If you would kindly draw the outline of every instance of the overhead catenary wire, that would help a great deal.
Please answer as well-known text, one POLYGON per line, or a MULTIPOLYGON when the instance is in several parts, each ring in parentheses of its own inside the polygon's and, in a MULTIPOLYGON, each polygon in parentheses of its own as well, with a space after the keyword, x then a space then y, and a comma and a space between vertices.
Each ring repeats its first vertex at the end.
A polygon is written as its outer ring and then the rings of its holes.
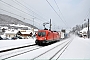
POLYGON ((2 2, 18 10, 26 14, 28 14, 28 15, 33 17, 33 16, 17 8, 1 0, 0 1, 2 2))
POLYGON ((53 10, 62 21, 65 25, 66 26, 67 26, 65 22, 64 22, 60 16, 53 7, 49 2, 50 1, 46 0, 53 10))
MULTIPOLYGON (((4 11, 17 16, 21 17, 21 18, 33 21, 34 20, 32 20, 28 18, 26 18, 22 16, 16 14, 5 10, 0 8, 0 10, 4 11)), ((35 22, 40 23, 40 22, 35 21, 35 22)))
MULTIPOLYGON (((34 10, 38 12, 39 14, 43 15, 43 13, 42 13, 29 5, 29 4, 24 1, 26 0, 22 1, 24 0, 21 0, 24 4, 29 6, 30 7, 34 10)), ((44 18, 44 20, 48 20, 44 17, 48 17, 47 16, 45 16, 41 18, 44 18)))
MULTIPOLYGON (((31 14, 25 12, 22 10, 11 5, 1 0, 0 1, 2 2, 18 10, 32 17, 33 17, 33 15, 29 15, 31 14)), ((33 18, 37 18, 37 19, 39 18, 35 17, 33 18)))
POLYGON ((55 3, 57 7, 63 18, 65 23, 66 23, 67 26, 67 23, 59 7, 56 1, 57 0, 54 0, 55 3))
MULTIPOLYGON (((39 24, 45 23, 44 22, 47 22, 47 20, 26 6, 26 4, 25 5, 22 3, 16 0, 11 0, 20 6, 22 6, 22 7, 27 8, 26 10, 31 11, 41 17, 40 18, 42 17, 43 18, 43 20, 38 18, 37 19, 40 20, 38 21, 39 22, 39 24), (41 21, 42 23, 40 23, 41 21), (45 20, 43 21, 43 20, 45 20), (15 1, 16 1, 16 2, 15 1), (17 3, 16 2, 17 2, 17 3), (40 21, 40 22, 39 21, 40 21)), ((33 19, 33 25, 34 25, 34 21, 36 21, 34 20, 35 18, 34 18, 34 14, 32 19, 33 19)), ((25 2, 24 2, 25 3, 25 2)), ((28 4, 27 4, 28 5, 28 4)))
MULTIPOLYGON (((40 18, 43 18, 44 20, 47 20, 42 17, 43 17, 38 14, 36 12, 33 11, 29 8, 17 0, 14 1, 12 0, 14 2, 20 6, 20 5, 24 7, 27 8, 26 10, 33 12, 33 14, 35 13, 36 15, 40 16, 40 18), (15 1, 17 1, 15 2, 15 1), (17 3, 16 2, 17 2, 17 3)), ((38 18, 36 19, 43 20, 38 18)), ((34 15, 33 15, 33 18, 34 18, 34 15)))
MULTIPOLYGON (((28 15, 33 17, 33 15, 31 15, 18 8, 13 6, 10 4, 4 1, 0 0, 1 2, 5 4, 18 10, 21 12, 22 12, 28 15)), ((40 24, 42 23, 39 23, 43 21, 38 21, 39 25, 40 24)), ((37 22, 35 20, 32 22, 37 22)), ((35 18, 37 18, 36 16, 35 18)), ((24 19, 26 19, 25 17, 24 19)), ((29 18, 28 20, 30 20, 29 18)), ((14 13, 14 15, 15 15, 15 14, 14 13)), ((20 16, 19 15, 19 17, 20 17, 20 16)), ((33 18, 32 17, 32 19, 33 19, 33 18)), ((40 20, 40 19, 39 18, 39 20, 40 20)))

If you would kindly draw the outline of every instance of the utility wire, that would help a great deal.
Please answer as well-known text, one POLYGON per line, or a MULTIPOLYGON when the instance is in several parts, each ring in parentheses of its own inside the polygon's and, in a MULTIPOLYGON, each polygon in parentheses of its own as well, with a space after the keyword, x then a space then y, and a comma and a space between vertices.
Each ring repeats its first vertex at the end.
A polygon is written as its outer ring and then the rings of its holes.
MULTIPOLYGON (((41 16, 35 12, 31 10, 32 10, 20 2, 16 0, 14 1, 12 0, 14 2, 17 4, 16 2, 20 3, 18 5, 20 4, 21 5, 28 9, 29 11, 31 11, 41 17, 41 16), (16 2, 15 1, 16 1, 16 2)), ((43 18, 42 16, 43 19, 46 20, 46 19, 43 18)), ((33 16, 34 17, 34 15, 33 16)))
MULTIPOLYGON (((26 4, 25 0, 23 0, 25 1, 21 0, 24 4, 29 6, 30 7, 34 10, 38 12, 39 14, 44 15, 39 11, 37 10, 32 7, 27 3, 26 4)), ((45 18, 44 19, 47 23, 47 19, 45 18)), ((49 22, 49 21, 48 20, 48 22, 49 22)))
MULTIPOLYGON (((18 16, 24 19, 30 20, 33 21, 34 20, 29 19, 16 14, 5 10, 0 8, 0 10, 4 11, 17 16, 18 16)), ((40 24, 40 22, 37 22, 38 23, 40 24)), ((36 21, 35 21, 36 22, 36 21)))
POLYGON ((54 0, 55 3, 60 13, 61 13, 61 12, 56 1, 54 0))
POLYGON ((87 15, 86 18, 88 18, 90 14, 90 7, 87 15))
MULTIPOLYGON (((63 18, 64 18, 63 14, 62 13, 56 1, 57 0, 54 0, 55 3, 57 7, 63 18)), ((64 19, 65 23, 67 23, 65 19, 64 19)))
POLYGON ((54 11, 59 17, 66 26, 67 26, 60 16, 55 10, 51 4, 50 4, 48 0, 46 0, 51 7, 54 11))
MULTIPOLYGON (((1 0, 0 1, 26 14, 28 14, 28 15, 33 17, 33 16, 1 0)), ((34 18, 37 18, 38 19, 37 17, 34 17, 34 18)), ((40 20, 40 19, 39 19, 40 20)), ((41 22, 41 21, 40 21, 41 22)), ((39 24, 40 24, 40 23, 39 24)))
MULTIPOLYGON (((33 16, 17 8, 1 0, 0 1, 2 2, 18 10, 28 15, 33 17, 33 16)), ((36 17, 35 16, 35 18, 36 18, 36 17)))
POLYGON ((18 16, 22 18, 25 18, 21 16, 13 13, 0 8, 0 10, 7 12, 14 15, 18 16))
MULTIPOLYGON (((38 14, 44 15, 42 13, 32 7, 27 3, 25 1, 21 0, 26 6, 26 4, 36 11, 40 13, 38 14)), ((45 17, 44 20, 47 20, 45 17)), ((43 18, 43 17, 42 16, 42 18, 43 18)))

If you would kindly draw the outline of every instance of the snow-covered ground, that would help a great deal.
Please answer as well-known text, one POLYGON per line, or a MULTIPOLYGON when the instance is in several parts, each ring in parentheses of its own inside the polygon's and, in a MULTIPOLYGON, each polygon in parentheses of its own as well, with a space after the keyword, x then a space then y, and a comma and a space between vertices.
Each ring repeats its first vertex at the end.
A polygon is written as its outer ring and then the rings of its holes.
MULTIPOLYGON (((57 59, 58 56, 58 59, 90 59, 90 39, 87 38, 83 39, 85 38, 81 38, 75 35, 72 35, 71 37, 59 42, 46 46, 43 47, 39 49, 32 51, 29 52, 24 54, 18 55, 14 57, 9 58, 12 60, 13 59, 34 59, 32 58, 39 59, 48 59, 54 55, 57 51, 61 49, 62 50, 59 52, 58 53, 53 59, 57 59), (66 45, 70 40, 71 42, 71 43, 67 45, 64 49, 62 49, 61 48, 66 45), (39 58, 35 58, 39 55, 41 54, 43 56, 40 56, 39 58), (56 48, 50 51, 47 50, 53 49, 51 48, 54 48, 55 47, 56 47, 56 48), (44 52, 46 52, 47 51, 49 52, 47 53, 44 52), (41 53, 46 53, 44 54, 41 53), (64 50, 65 48, 65 52, 64 50)), ((0 50, 4 48, 2 47, 6 48, 7 46, 9 48, 19 46, 31 44, 34 44, 35 43, 35 39, 29 39, 25 40, 3 40, 5 41, 1 40, 0 43, 0 50)), ((34 46, 37 47, 39 46, 34 46)), ((30 49, 29 46, 28 48, 30 49)))
POLYGON ((0 51, 3 50, 12 48, 24 46, 29 45, 35 44, 35 38, 30 38, 32 39, 24 39, 12 40, 0 40, 0 51))
POLYGON ((62 55, 60 58, 61 59, 90 59, 90 39, 86 38, 84 38, 86 39, 82 38, 75 36, 74 40, 72 42, 66 50, 62 55))

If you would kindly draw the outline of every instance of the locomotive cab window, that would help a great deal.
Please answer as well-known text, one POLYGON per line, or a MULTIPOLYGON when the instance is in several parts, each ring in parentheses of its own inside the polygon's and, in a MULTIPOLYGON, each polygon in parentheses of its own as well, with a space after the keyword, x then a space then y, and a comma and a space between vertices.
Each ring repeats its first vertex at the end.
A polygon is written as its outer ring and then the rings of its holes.
POLYGON ((42 36, 42 37, 46 35, 46 33, 44 32, 38 32, 38 36, 42 36))

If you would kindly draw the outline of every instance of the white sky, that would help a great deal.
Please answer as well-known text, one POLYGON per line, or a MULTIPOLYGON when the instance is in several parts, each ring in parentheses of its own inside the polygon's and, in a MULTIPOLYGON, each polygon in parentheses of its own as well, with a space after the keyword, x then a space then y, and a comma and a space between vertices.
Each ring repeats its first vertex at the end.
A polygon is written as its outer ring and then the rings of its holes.
MULTIPOLYGON (((49 22, 49 19, 52 19, 52 29, 56 29, 56 30, 64 28, 68 29, 66 28, 71 28, 78 24, 79 25, 81 25, 83 23, 84 19, 90 18, 90 0, 50 0, 45 1, 47 0, 18 0, 19 1, 17 2, 17 0, 6 0, 8 1, 4 0, 3 0, 5 3, 2 2, 2 0, 1 0, 0 3, 0 9, 0 13, 8 15, 19 19, 25 22, 27 22, 31 24, 33 24, 33 17, 34 19, 34 25, 38 27, 39 28, 43 28, 43 25, 41 25, 45 22, 49 22), (13 13, 19 15, 19 16, 17 16, 7 12, 1 10, 2 9, 3 9, 13 13), (24 13, 18 10, 19 9, 23 11, 27 13, 24 13), (55 10, 55 11, 50 7, 52 6, 55 10), (56 11, 59 15, 59 16, 54 12, 56 11), (20 3, 22 3, 24 6, 21 6, 20 3), (10 6, 6 4, 7 3, 9 4, 12 6, 10 6), (49 2, 51 5, 51 6, 47 3, 49 2), (28 8, 23 7, 25 6, 28 7, 28 8), (24 18, 20 17, 21 16, 25 17, 24 18), (17 3, 19 2, 20 2, 19 5, 17 3), (56 1, 57 5, 55 3, 55 1, 56 1), (11 7, 13 6, 16 8, 11 7), (23 19, 26 18, 28 18, 28 19, 23 19), (27 20, 29 19, 30 19, 31 20, 27 20), (59 9, 57 8, 59 7, 59 9), (58 10, 60 9, 60 11, 58 10), (32 12, 33 11, 35 12, 32 12), (30 16, 31 15, 33 16, 30 16), (58 5, 58 7, 57 6, 58 5)), ((48 29, 49 28, 48 26, 50 25, 47 25, 48 29)))

